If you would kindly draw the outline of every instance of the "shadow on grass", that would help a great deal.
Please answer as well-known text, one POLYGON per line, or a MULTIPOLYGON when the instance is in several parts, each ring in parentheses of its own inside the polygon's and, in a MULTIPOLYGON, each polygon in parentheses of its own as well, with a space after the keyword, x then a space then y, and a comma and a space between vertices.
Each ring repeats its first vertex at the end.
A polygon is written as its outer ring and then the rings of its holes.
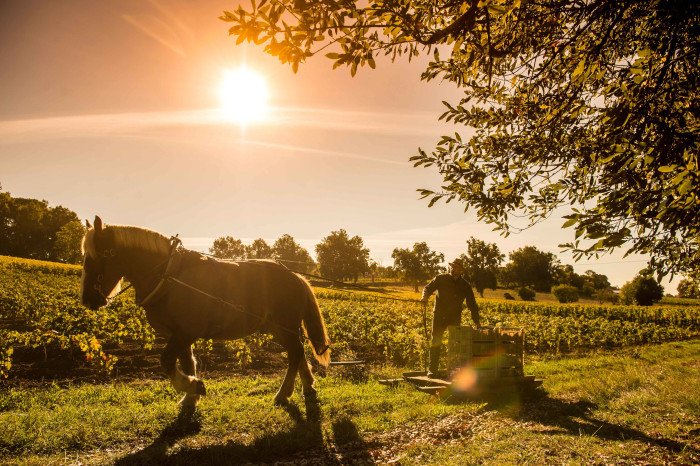
POLYGON ((634 440, 665 449, 671 453, 691 452, 696 454, 700 452, 693 444, 686 443, 671 439, 652 437, 639 430, 598 419, 592 415, 592 411, 597 408, 597 404, 585 400, 573 401, 550 397, 545 391, 540 389, 521 399, 521 405, 514 407, 511 399, 504 402, 493 401, 489 402, 489 408, 496 409, 505 414, 522 421, 531 421, 550 427, 554 430, 543 430, 542 434, 563 433, 577 437, 585 435, 608 441, 619 441, 634 440))
POLYGON ((165 457, 169 448, 181 439, 199 433, 202 427, 201 419, 201 415, 192 408, 182 408, 177 418, 167 425, 151 445, 139 451, 120 459, 115 462, 116 465, 149 464, 157 463, 159 459, 165 457))
POLYGON ((168 453, 169 449, 181 439, 201 431, 201 422, 198 418, 200 414, 194 414, 190 420, 197 428, 187 428, 188 424, 183 424, 182 415, 165 428, 161 434, 151 445, 116 462, 118 466, 155 464, 178 465, 204 464, 209 465, 284 461, 299 462, 305 459, 312 459, 323 464, 335 465, 346 464, 345 458, 361 458, 363 464, 372 464, 371 457, 354 423, 348 419, 336 422, 332 426, 336 443, 340 443, 337 449, 324 441, 321 409, 317 401, 306 401, 305 406, 305 415, 295 403, 290 403, 283 408, 294 422, 294 426, 287 430, 268 433, 263 432, 250 444, 232 440, 224 444, 210 445, 199 448, 184 448, 168 453))

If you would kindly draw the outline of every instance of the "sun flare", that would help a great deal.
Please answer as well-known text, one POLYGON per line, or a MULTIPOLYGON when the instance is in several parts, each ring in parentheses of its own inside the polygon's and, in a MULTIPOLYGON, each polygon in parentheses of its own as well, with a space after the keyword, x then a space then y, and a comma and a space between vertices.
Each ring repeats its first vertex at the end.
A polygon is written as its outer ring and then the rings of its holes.
POLYGON ((232 70, 224 70, 219 89, 219 94, 222 110, 228 119, 244 124, 262 120, 267 112, 267 101, 269 97, 269 92, 266 81, 261 75, 245 67, 232 70))

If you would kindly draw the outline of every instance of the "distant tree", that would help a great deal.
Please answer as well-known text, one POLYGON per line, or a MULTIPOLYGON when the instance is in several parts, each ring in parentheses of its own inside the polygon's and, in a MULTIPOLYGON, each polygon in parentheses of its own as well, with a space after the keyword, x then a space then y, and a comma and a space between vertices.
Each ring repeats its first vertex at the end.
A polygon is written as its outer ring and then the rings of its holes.
POLYGON ((607 290, 611 285, 607 276, 602 274, 597 273, 592 270, 586 270, 584 277, 584 282, 590 285, 595 291, 602 290, 607 290))
POLYGON ((277 239, 272 247, 273 255, 272 257, 287 266, 292 270, 309 273, 315 268, 315 264, 308 251, 295 242, 294 238, 288 234, 284 234, 278 239, 277 239))
POLYGON ((245 247, 247 259, 271 259, 273 256, 273 249, 268 245, 264 239, 258 238, 250 245, 245 247))
POLYGON ((510 261, 500 272, 505 283, 518 285, 522 287, 531 286, 537 291, 545 292, 549 292, 554 281, 554 275, 558 262, 553 254, 544 252, 539 250, 533 246, 526 246, 508 254, 510 261))
POLYGON ((77 220, 72 220, 61 227, 56 235, 56 240, 54 243, 54 256, 58 261, 73 264, 80 264, 82 261, 81 242, 86 230, 82 223, 77 220))
POLYGON ((522 300, 527 301, 532 301, 534 300, 536 296, 536 292, 532 289, 528 287, 523 286, 518 289, 518 294, 522 300))
POLYGON ((444 254, 431 251, 426 242, 420 242, 414 244, 412 249, 402 248, 395 248, 392 253, 392 257, 394 260, 394 269, 398 271, 404 280, 414 286, 414 290, 417 292, 420 285, 427 281, 441 270, 440 263, 444 262, 444 254))
POLYGON ((44 260, 57 260, 55 244, 59 230, 68 223, 74 221, 79 222, 77 214, 67 208, 60 206, 51 208, 45 200, 41 201, 29 198, 14 198, 8 193, 2 192, 0 196, 0 254, 44 260))
POLYGON ((459 255, 465 265, 465 275, 467 279, 476 289, 483 299, 483 293, 486 288, 493 289, 497 288, 497 277, 498 269, 506 256, 500 252, 498 246, 494 243, 487 243, 471 236, 467 242, 467 254, 459 255))
POLYGON ((635 304, 642 306, 649 306, 662 299, 664 290, 662 286, 653 278, 647 273, 643 271, 634 278, 631 282, 627 282, 621 289, 620 294, 620 301, 624 304, 630 305, 635 304))
POLYGON ((683 298, 689 298, 700 299, 700 286, 697 281, 691 278, 683 278, 679 283, 677 289, 678 297, 683 298))
POLYGON ((358 275, 368 270, 369 266, 369 249, 365 248, 361 237, 357 236, 350 238, 344 229, 331 232, 329 236, 325 237, 316 247, 317 257, 321 273, 325 277, 342 281, 349 279, 353 279, 357 282, 358 275))
POLYGON ((576 302, 579 300, 578 291, 576 287, 569 285, 556 285, 551 288, 551 293, 559 302, 564 303, 576 302))
POLYGON ((573 266, 569 264, 560 264, 555 267, 553 279, 554 283, 559 285, 563 285, 572 286, 580 290, 583 287, 584 281, 583 277, 575 272, 573 266))
POLYGON ((398 279, 400 274, 393 266, 378 266, 376 272, 378 278, 391 279, 398 279))
POLYGON ((212 255, 217 258, 224 259, 240 260, 246 258, 246 248, 240 239, 236 239, 230 236, 215 238, 213 245, 209 250, 212 255))

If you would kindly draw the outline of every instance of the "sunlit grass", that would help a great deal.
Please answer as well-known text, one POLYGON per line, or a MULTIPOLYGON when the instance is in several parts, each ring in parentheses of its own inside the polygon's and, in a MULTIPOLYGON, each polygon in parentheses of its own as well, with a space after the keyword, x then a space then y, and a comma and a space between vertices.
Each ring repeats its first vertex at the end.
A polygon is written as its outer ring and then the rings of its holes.
POLYGON ((379 461, 399 460, 402 464, 553 464, 629 463, 643 461, 650 463, 695 463, 700 450, 696 432, 700 422, 700 340, 591 353, 583 357, 549 356, 529 359, 525 372, 544 379, 544 394, 534 398, 500 398, 485 406, 477 403, 455 404, 431 397, 403 384, 391 389, 378 383, 379 376, 397 377, 403 369, 386 367, 354 372, 336 368, 317 380, 321 403, 306 405, 298 390, 288 408, 273 406, 272 399, 281 379, 238 375, 206 381, 209 393, 192 417, 180 417, 176 404, 179 397, 165 380, 105 385, 56 386, 26 389, 14 388, 0 391, 0 463, 41 464, 65 462, 135 464, 216 464, 220 463, 294 461, 310 456, 364 454, 363 458, 379 461))

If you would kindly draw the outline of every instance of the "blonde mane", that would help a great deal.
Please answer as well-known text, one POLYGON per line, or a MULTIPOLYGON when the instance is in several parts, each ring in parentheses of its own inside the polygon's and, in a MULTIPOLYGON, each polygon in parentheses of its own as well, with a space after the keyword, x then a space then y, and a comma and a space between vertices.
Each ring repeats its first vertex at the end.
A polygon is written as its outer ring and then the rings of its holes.
MULTIPOLYGON (((170 240, 165 236, 155 231, 144 228, 132 226, 108 225, 103 230, 105 233, 110 232, 114 242, 113 248, 134 248, 153 252, 169 254, 170 249, 170 240)), ((84 236, 81 248, 83 253, 94 257, 98 256, 95 246, 94 235, 95 237, 95 230, 90 228, 84 236)))

